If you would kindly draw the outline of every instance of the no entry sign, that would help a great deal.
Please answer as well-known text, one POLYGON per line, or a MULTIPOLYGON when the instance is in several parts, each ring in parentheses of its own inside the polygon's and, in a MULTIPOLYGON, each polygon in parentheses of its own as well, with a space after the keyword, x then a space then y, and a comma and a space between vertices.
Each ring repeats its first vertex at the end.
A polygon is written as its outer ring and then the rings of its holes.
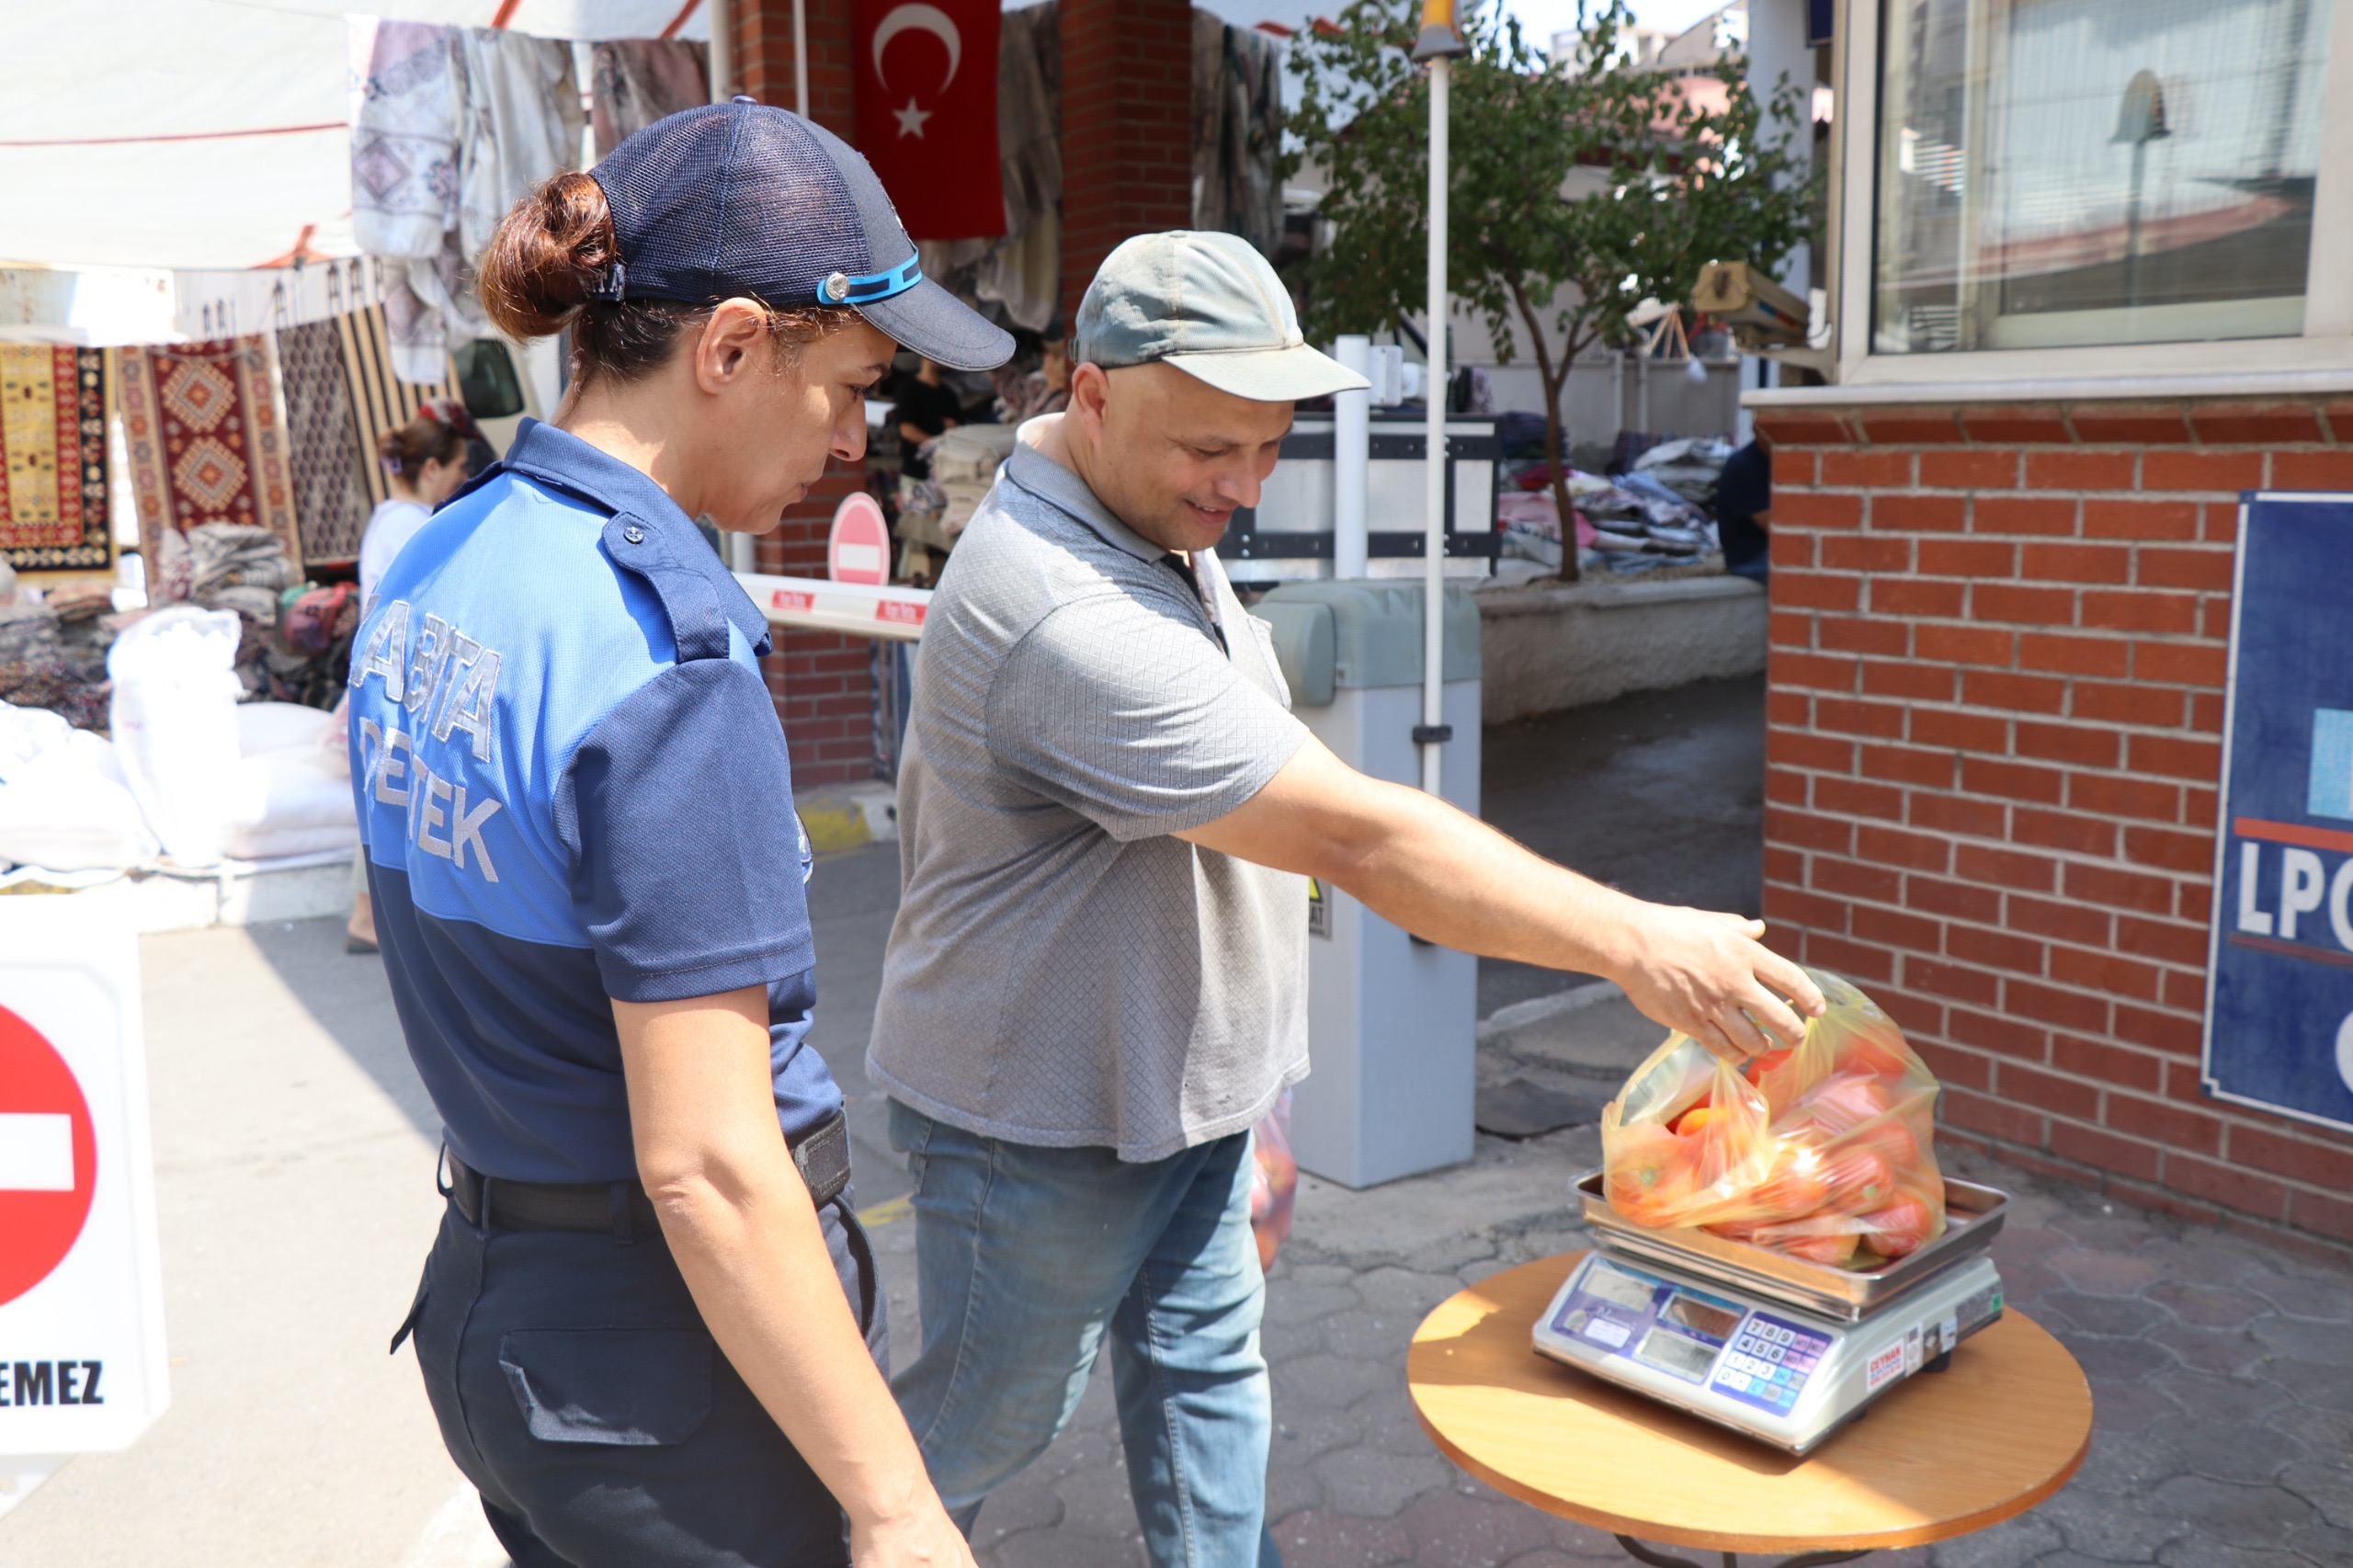
POLYGON ((67 1256, 85 1224, 95 1190, 97 1165, 95 1131, 87 1105, 66 1062, 48 1040, 16 1013, 0 1005, 0 1306, 17 1299, 44 1280, 67 1256))
POLYGON ((830 528, 828 545, 828 577, 837 583, 874 586, 888 583, 890 538, 881 506, 870 494, 860 491, 846 496, 837 507, 830 528))
POLYGON ((168 1404, 135 937, 120 915, 70 897, 0 897, 0 1471, 37 1475, 63 1455, 127 1447, 168 1404))

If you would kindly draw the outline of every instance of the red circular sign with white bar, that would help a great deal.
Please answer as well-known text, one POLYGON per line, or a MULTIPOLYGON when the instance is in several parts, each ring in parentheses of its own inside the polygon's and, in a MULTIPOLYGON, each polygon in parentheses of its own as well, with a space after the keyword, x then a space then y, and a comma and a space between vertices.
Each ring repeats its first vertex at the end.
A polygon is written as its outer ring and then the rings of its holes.
POLYGON ((861 490, 846 496, 835 510, 828 539, 827 570, 830 580, 847 585, 880 586, 889 582, 890 538, 882 509, 872 495, 861 490))
POLYGON ((36 1287, 63 1262, 80 1235, 93 1203, 97 1165, 95 1130, 89 1108, 70 1068, 50 1041, 17 1014, 0 1006, 0 1305, 14 1300, 36 1287))

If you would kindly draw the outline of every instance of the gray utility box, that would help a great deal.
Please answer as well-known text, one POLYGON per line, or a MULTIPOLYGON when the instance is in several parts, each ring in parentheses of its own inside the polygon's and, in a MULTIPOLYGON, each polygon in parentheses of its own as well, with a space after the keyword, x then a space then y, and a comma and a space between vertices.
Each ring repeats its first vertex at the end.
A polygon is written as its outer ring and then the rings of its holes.
MULTIPOLYGON (((1336 889, 1318 884, 1310 905, 1310 1015, 1312 1074, 1296 1090, 1291 1139, 1301 1168, 1355 1189, 1464 1162, 1472 1157, 1477 961, 1472 956, 1420 942, 1336 889)), ((1286 583, 1271 590, 1252 611, 1269 625, 1298 715, 1343 762, 1373 778, 1418 787, 1421 759, 1412 733, 1421 721, 1424 590, 1418 582, 1327 581, 1286 583)), ((1480 810, 1481 671, 1479 611, 1467 589, 1450 586, 1446 590, 1443 720, 1454 733, 1442 750, 1442 797, 1474 817, 1480 810)))

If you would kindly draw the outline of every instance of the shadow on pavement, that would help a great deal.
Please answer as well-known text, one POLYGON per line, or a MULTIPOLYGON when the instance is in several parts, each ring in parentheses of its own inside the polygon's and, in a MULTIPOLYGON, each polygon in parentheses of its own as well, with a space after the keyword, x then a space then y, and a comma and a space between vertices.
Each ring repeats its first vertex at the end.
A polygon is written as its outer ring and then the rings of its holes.
POLYGON ((409 1059, 380 956, 346 953, 342 919, 336 917, 292 922, 277 922, 245 927, 249 939, 273 971, 337 1046, 384 1091, 414 1126, 438 1142, 443 1126, 409 1059))

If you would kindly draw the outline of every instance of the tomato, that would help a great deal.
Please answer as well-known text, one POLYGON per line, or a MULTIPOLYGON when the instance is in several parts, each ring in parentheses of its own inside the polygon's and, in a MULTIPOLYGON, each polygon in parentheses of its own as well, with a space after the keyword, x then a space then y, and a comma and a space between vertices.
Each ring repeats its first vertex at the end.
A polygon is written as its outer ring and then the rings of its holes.
POLYGON ((1655 1228, 1679 1223, 1696 1191, 1701 1140, 1678 1138, 1667 1128, 1650 1124, 1620 1128, 1605 1170, 1605 1193, 1613 1208, 1635 1223, 1655 1228))
POLYGON ((1698 1106, 1683 1113, 1673 1124, 1673 1131, 1677 1136, 1689 1137, 1698 1133, 1712 1120, 1721 1119, 1722 1113, 1708 1106, 1698 1106))
POLYGON ((1882 1207, 1895 1191, 1893 1169, 1881 1153, 1871 1147, 1857 1144, 1837 1150, 1827 1156, 1822 1168, 1827 1189, 1825 1207, 1840 1213, 1859 1213, 1882 1207))
POLYGON ((1802 1219, 1819 1210, 1830 1192, 1820 1151, 1809 1143, 1786 1142, 1770 1174, 1750 1196, 1756 1214, 1765 1220, 1787 1221, 1802 1219))
POLYGON ((1870 1246, 1883 1256, 1893 1260, 1908 1256, 1942 1230, 1938 1220, 1925 1201, 1912 1195, 1901 1193, 1888 1205, 1860 1217, 1870 1246))
POLYGON ((1910 1079, 1921 1071, 1915 1061, 1908 1059, 1908 1047, 1891 1029, 1889 1038, 1883 1038, 1876 1031, 1859 1031, 1840 1051, 1841 1068, 1870 1075, 1899 1080, 1910 1079))
POLYGON ((1832 1267, 1847 1267, 1858 1250, 1858 1237, 1851 1233, 1822 1231, 1804 1221, 1792 1224, 1760 1227, 1754 1238, 1756 1244, 1767 1246, 1790 1256, 1832 1267))
POLYGON ((1748 1059, 1741 1069, 1752 1083, 1758 1081, 1762 1074, 1775 1071, 1785 1065, 1794 1054, 1793 1049, 1785 1047, 1767 1051, 1748 1059))

